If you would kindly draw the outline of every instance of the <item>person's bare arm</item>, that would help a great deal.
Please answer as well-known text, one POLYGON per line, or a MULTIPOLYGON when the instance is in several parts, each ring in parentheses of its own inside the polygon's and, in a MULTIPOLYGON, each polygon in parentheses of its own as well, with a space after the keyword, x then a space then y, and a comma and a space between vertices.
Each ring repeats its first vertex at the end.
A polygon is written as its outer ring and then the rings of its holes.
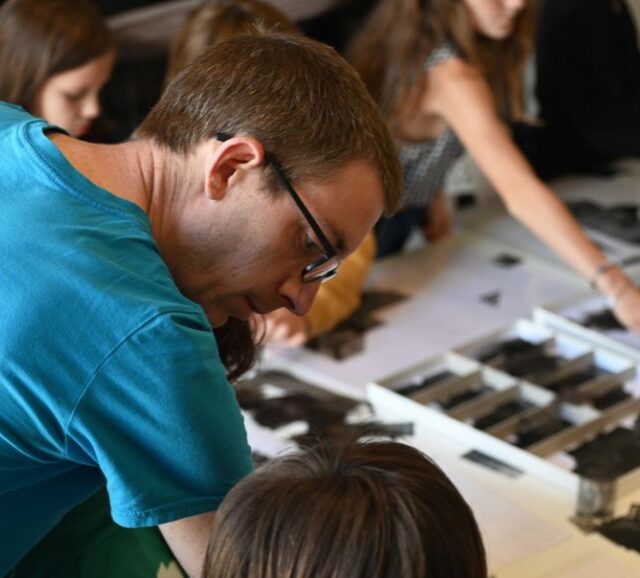
POLYGON ((431 242, 437 242, 448 237, 451 233, 453 226, 450 210, 447 201, 445 191, 439 191, 431 203, 427 208, 427 215, 424 233, 426 238, 431 242))
MULTIPOLYGON (((607 258, 588 238, 572 215, 549 187, 538 178, 525 158, 513 142, 507 128, 497 115, 492 95, 484 78, 471 66, 459 59, 452 59, 433 68, 429 73, 430 88, 429 95, 431 111, 441 116, 460 138, 469 153, 493 185, 512 215, 523 223, 579 272, 591 279, 597 269, 607 258)), ((615 311, 622 323, 640 332, 640 292, 622 271, 614 267, 598 278, 598 286, 608 297, 617 298, 615 311)))
POLYGON ((207 547, 213 524, 215 511, 160 525, 159 529, 172 552, 184 570, 190 578, 201 578, 202 570, 207 547))

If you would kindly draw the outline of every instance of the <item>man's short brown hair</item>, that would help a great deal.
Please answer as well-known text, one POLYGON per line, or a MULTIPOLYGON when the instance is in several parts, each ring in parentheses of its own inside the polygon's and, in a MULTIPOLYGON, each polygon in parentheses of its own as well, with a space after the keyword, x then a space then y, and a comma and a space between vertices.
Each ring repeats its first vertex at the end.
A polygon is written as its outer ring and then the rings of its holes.
POLYGON ((293 182, 324 181, 351 161, 367 161, 379 172, 385 196, 385 214, 391 214, 401 205, 401 169, 392 138, 375 104, 355 71, 330 47, 309 39, 275 34, 239 36, 208 49, 171 82, 156 105, 137 131, 137 137, 150 139, 176 153, 187 154, 197 145, 219 133, 254 136, 277 159, 293 182))

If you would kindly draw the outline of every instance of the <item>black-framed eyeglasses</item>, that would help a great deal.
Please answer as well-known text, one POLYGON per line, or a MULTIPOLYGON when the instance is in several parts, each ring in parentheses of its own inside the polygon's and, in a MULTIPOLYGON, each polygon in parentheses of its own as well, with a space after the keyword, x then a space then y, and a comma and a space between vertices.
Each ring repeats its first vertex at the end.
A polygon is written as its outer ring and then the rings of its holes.
MULTIPOLYGON (((310 227, 324 250, 324 255, 306 266, 301 273, 302 282, 307 283, 320 282, 324 282, 334 277, 337 273, 338 268, 340 264, 340 259, 336 251, 300 197, 291 184, 284 171, 273 155, 265 151, 265 159, 267 163, 273 170, 281 186, 287 191, 294 201, 310 227)), ((231 135, 223 133, 218 133, 215 138, 223 142, 231 138, 231 135)))

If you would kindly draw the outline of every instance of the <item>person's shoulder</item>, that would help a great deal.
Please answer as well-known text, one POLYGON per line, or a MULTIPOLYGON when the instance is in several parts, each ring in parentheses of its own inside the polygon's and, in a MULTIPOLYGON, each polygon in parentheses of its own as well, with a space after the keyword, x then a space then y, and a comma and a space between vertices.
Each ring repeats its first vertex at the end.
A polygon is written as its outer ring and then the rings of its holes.
POLYGON ((0 101, 0 134, 5 143, 9 140, 27 138, 27 140, 33 140, 34 136, 43 134, 43 130, 48 128, 58 130, 62 130, 49 124, 44 120, 34 116, 21 106, 6 102, 0 101))
POLYGON ((10 115, 27 117, 31 115, 21 106, 11 103, 3 101, 0 101, 0 117, 3 118, 10 115))
POLYGON ((475 66, 461 58, 457 58, 449 60, 429 71, 429 83, 431 102, 431 111, 442 116, 450 122, 450 116, 464 110, 468 112, 471 108, 477 113, 481 111, 487 112, 492 111, 494 107, 487 80, 475 66))
POLYGON ((469 83, 484 82, 484 78, 481 72, 474 66, 465 60, 460 56, 456 56, 443 61, 432 67, 429 71, 429 75, 430 81, 434 86, 446 89, 454 85, 462 83, 469 83))
POLYGON ((22 122, 26 122, 34 119, 24 108, 18 105, 6 102, 0 101, 0 130, 4 130, 8 127, 15 125, 22 122))

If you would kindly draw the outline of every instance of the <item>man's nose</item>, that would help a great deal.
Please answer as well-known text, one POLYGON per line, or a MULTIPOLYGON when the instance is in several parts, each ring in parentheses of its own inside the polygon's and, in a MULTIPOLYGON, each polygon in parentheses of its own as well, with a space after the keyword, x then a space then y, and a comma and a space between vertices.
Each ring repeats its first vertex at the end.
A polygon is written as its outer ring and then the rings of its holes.
POLYGON ((299 276, 296 278, 291 276, 280 288, 280 294, 285 299, 287 307, 296 314, 302 316, 308 313, 312 305, 321 283, 318 281, 310 283, 303 283, 299 276))

